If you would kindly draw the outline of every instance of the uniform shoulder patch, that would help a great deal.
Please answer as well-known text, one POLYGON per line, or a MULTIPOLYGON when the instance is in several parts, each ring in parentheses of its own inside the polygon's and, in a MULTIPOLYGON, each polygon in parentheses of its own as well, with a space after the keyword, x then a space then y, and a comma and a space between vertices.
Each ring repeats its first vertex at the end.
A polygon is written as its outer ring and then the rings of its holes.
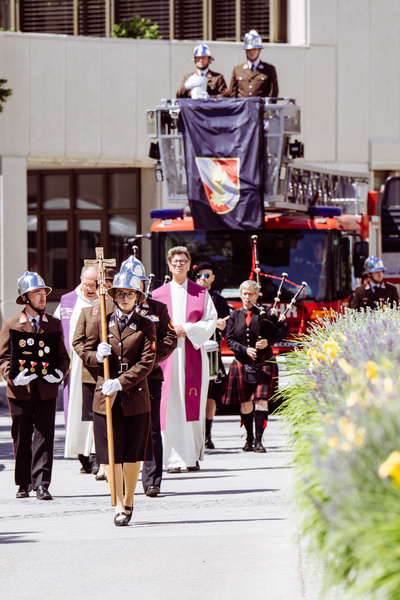
POLYGON ((20 313, 19 318, 19 323, 22 324, 26 323, 27 322, 27 318, 25 313, 21 312, 23 313, 20 313))
POLYGON ((175 331, 174 328, 174 327, 171 320, 170 320, 168 324, 168 328, 173 331, 175 331))

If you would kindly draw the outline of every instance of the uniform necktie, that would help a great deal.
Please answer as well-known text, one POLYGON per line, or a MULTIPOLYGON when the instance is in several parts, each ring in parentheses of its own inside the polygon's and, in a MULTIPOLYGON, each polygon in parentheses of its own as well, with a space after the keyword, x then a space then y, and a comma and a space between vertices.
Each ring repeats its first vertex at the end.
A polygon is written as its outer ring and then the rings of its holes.
POLYGON ((252 73, 254 71, 256 67, 255 68, 255 64, 252 64, 251 71, 252 69, 252 73))
POLYGON ((34 332, 37 332, 38 328, 38 323, 36 319, 37 318, 33 318, 31 322, 34 332))
POLYGON ((246 316, 245 323, 246 321, 246 326, 249 327, 251 319, 252 313, 252 311, 250 310, 248 310, 246 316))
POLYGON ((127 321, 127 317, 128 316, 124 315, 119 318, 119 326, 121 335, 126 327, 127 321))

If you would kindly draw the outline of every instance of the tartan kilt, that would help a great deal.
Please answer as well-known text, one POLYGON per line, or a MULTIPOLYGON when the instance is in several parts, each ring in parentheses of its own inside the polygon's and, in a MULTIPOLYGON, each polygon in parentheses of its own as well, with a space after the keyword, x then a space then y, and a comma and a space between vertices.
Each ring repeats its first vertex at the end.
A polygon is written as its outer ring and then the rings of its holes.
POLYGON ((234 358, 230 368, 224 393, 221 399, 222 404, 238 404, 245 402, 259 400, 269 400, 277 390, 278 384, 278 367, 275 358, 271 358, 269 361, 263 364, 261 380, 256 384, 249 384, 244 381, 243 376, 243 365, 234 358))

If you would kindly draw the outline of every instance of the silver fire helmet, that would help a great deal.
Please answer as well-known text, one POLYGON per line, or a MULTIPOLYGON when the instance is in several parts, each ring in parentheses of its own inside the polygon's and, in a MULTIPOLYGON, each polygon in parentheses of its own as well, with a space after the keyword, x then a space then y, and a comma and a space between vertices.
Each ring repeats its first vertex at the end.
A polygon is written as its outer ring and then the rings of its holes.
POLYGON ((137 302, 140 303, 146 298, 145 294, 142 290, 142 282, 138 275, 131 270, 127 269, 119 272, 115 277, 112 286, 107 290, 107 294, 112 298, 115 299, 115 294, 118 289, 126 289, 138 292, 137 302))
POLYGON ((51 294, 52 288, 46 286, 44 281, 41 276, 34 272, 27 271, 18 279, 17 286, 18 296, 15 303, 22 305, 27 303, 23 301, 22 296, 33 290, 40 289, 45 289, 46 295, 51 294))
POLYGON ((121 272, 128 270, 128 269, 132 271, 142 280, 148 281, 148 279, 145 274, 145 270, 144 265, 133 255, 131 255, 121 264, 120 271, 121 272))
POLYGON ((242 48, 245 50, 254 49, 262 49, 263 47, 261 37, 256 30, 252 30, 245 34, 244 39, 244 44, 242 48))

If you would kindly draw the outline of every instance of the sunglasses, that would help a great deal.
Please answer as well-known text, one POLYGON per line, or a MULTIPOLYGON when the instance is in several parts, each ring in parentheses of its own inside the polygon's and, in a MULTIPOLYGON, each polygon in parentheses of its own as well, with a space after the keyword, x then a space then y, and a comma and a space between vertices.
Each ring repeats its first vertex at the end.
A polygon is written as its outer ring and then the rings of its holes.
POLYGON ((171 265, 175 267, 179 265, 182 266, 189 262, 188 260, 177 260, 175 261, 170 263, 171 265))
POLYGON ((196 275, 196 279, 200 279, 202 278, 209 279, 211 277, 210 274, 207 273, 201 274, 200 273, 196 275))

